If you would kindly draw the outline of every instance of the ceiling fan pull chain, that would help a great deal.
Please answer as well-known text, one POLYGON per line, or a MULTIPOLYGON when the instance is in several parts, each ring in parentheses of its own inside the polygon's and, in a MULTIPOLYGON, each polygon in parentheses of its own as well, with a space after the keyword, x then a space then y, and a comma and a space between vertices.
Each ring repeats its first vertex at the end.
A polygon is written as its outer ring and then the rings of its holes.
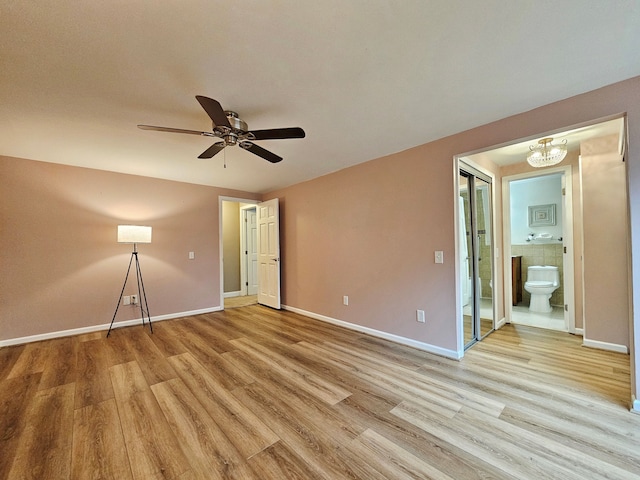
POLYGON ((225 170, 227 168, 226 161, 226 151, 223 150, 223 160, 225 170))

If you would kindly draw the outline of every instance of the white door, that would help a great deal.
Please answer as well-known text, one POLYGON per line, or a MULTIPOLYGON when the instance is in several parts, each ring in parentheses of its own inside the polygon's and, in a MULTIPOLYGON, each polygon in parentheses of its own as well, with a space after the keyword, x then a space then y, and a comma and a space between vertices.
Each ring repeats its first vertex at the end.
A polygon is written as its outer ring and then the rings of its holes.
POLYGON ((247 290, 247 295, 256 295, 258 292, 258 258, 256 208, 245 209, 245 238, 247 278, 246 282, 247 290))
POLYGON ((278 199, 276 198, 257 205, 257 221, 258 227, 257 231, 259 284, 258 289, 258 303, 277 309, 281 309, 280 286, 280 258, 279 235, 279 208, 278 199))

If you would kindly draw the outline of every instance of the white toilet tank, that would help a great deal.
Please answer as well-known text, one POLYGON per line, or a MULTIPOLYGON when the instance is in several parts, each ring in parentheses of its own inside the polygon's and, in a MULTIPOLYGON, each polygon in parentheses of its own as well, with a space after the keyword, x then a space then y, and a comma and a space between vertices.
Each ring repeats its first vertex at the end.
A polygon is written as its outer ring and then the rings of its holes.
POLYGON ((529 266, 527 274, 527 282, 538 281, 546 282, 550 282, 554 286, 559 286, 559 271, 557 266, 529 266))

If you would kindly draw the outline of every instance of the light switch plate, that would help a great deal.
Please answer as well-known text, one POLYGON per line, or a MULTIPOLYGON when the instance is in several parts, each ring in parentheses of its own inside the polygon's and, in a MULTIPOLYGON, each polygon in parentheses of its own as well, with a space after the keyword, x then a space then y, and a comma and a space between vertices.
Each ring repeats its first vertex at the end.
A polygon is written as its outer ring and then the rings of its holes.
POLYGON ((434 257, 435 263, 439 264, 443 264, 444 262, 444 258, 443 251, 435 251, 434 257))

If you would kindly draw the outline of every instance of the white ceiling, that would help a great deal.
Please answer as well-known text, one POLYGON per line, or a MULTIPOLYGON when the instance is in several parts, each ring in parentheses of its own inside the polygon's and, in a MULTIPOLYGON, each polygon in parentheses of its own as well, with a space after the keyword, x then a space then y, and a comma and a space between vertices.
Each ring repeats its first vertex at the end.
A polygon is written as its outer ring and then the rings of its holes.
POLYGON ((0 0, 0 154, 4 155, 259 192, 289 185, 427 142, 640 74, 640 0, 352 0, 156 1, 0 0), (138 123, 207 131, 212 125, 194 95, 215 97, 225 109, 237 111, 252 129, 300 126, 308 133, 305 139, 256 142, 285 159, 274 165, 237 147, 225 149, 227 168, 223 168, 222 153, 207 161, 196 157, 213 143, 211 138, 138 130, 138 123))

